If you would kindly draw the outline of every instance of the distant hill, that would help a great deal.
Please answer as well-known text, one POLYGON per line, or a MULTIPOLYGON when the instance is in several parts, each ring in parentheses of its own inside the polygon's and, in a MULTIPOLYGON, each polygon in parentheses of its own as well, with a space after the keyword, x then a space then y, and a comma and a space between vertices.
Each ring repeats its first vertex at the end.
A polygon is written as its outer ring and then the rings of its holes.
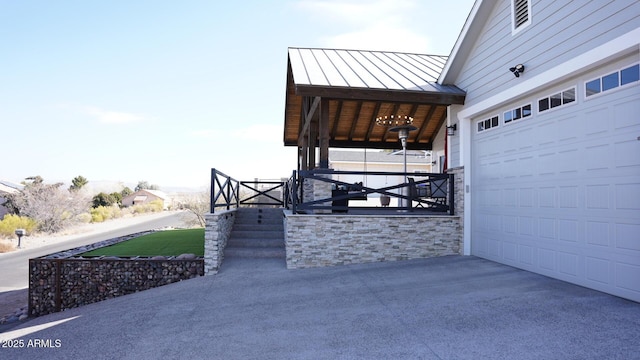
MULTIPOLYGON (((103 192, 107 193, 120 192, 125 186, 131 188, 129 189, 134 190, 138 183, 127 183, 119 181, 107 181, 109 180, 93 181, 89 180, 89 182, 86 186, 90 193, 96 193, 103 192)), ((178 193, 194 193, 201 192, 206 190, 206 185, 199 187, 170 186, 158 185, 160 190, 170 195, 178 193)), ((70 186, 70 182, 69 184, 65 184, 66 187, 70 186)))

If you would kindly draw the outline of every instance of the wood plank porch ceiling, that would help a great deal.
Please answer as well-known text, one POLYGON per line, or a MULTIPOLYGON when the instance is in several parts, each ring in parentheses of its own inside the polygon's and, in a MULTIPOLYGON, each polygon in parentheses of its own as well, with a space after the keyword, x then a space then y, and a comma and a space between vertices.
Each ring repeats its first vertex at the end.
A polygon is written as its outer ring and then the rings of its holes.
POLYGON ((288 60, 284 139, 285 146, 300 146, 301 132, 305 128, 305 120, 315 122, 318 118, 319 111, 311 112, 314 100, 329 101, 329 146, 340 148, 350 147, 387 149, 399 147, 397 135, 389 132, 386 128, 375 124, 377 116, 404 115, 412 116, 417 130, 410 133, 407 145, 409 149, 430 150, 437 133, 446 119, 448 104, 464 104, 465 92, 455 86, 438 84, 437 79, 448 58, 441 56, 371 51, 297 48, 289 48, 288 60), (305 115, 311 113, 311 118, 305 115))

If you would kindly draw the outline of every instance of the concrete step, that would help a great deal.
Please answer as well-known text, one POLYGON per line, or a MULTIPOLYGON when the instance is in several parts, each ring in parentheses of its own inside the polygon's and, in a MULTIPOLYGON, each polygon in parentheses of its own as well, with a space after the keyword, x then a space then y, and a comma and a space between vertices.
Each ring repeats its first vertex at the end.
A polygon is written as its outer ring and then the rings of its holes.
POLYGON ((241 223, 246 222, 252 222, 256 223, 261 222, 282 221, 283 215, 283 210, 278 208, 279 209, 264 209, 244 208, 240 208, 236 213, 236 221, 241 223))
POLYGON ((284 240, 281 236, 280 238, 230 238, 227 243, 227 247, 235 247, 258 248, 272 248, 279 247, 284 248, 284 240))
POLYGON ((237 238, 255 238, 259 239, 263 238, 270 239, 284 239, 284 232, 281 230, 248 231, 238 230, 234 229, 231 232, 230 239, 237 238))
POLYGON ((240 208, 237 212, 233 227, 225 251, 225 257, 248 258, 285 258, 283 215, 283 210, 280 208, 271 209, 257 208, 240 208))
POLYGON ((254 217, 244 218, 240 217, 236 217, 234 224, 253 225, 278 224, 282 224, 283 222, 283 218, 281 217, 265 218, 254 217))
POLYGON ((277 231, 284 232, 284 224, 280 223, 278 224, 242 224, 234 223, 233 228, 234 231, 254 231, 258 232, 269 231, 277 231))
POLYGON ((286 258, 286 253, 284 247, 280 248, 253 248, 239 247, 227 246, 225 249, 225 257, 234 258, 286 258))

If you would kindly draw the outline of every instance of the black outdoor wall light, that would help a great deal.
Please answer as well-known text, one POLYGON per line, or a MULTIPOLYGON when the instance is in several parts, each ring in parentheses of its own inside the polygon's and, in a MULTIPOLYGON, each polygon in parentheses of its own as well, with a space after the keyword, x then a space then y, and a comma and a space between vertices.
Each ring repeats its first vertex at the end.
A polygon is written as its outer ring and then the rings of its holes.
POLYGON ((521 73, 523 73, 525 69, 525 66, 522 64, 518 64, 513 67, 509 68, 509 70, 516 76, 514 77, 519 77, 521 73))
POLYGON ((455 134, 456 129, 457 131, 457 124, 454 124, 454 125, 446 127, 447 131, 447 135, 450 136, 456 135, 455 134))

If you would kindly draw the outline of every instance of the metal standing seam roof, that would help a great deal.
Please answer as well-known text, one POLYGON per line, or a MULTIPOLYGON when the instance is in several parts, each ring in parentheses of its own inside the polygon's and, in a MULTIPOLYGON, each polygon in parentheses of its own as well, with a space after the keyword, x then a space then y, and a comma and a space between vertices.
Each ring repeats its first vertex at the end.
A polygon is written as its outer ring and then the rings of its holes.
MULTIPOLYGON (((287 91, 285 106, 284 145, 289 146, 300 146, 299 141, 306 117, 304 113, 315 97, 329 103, 329 147, 397 148, 397 136, 393 136, 382 127, 374 125, 377 116, 402 115, 412 116, 418 130, 411 133, 408 142, 408 149, 430 150, 434 139, 446 118, 447 106, 451 104, 463 104, 466 93, 455 86, 439 84, 437 80, 447 60, 446 56, 394 52, 311 48, 288 48, 287 91)), ((317 111, 313 116, 318 117, 317 111)))
POLYGON ((302 48, 289 48, 289 58, 294 81, 297 86, 343 87, 376 90, 393 90, 435 92, 448 92, 459 95, 464 95, 463 91, 454 86, 443 86, 436 82, 447 60, 446 56, 377 51, 326 49, 302 48))

